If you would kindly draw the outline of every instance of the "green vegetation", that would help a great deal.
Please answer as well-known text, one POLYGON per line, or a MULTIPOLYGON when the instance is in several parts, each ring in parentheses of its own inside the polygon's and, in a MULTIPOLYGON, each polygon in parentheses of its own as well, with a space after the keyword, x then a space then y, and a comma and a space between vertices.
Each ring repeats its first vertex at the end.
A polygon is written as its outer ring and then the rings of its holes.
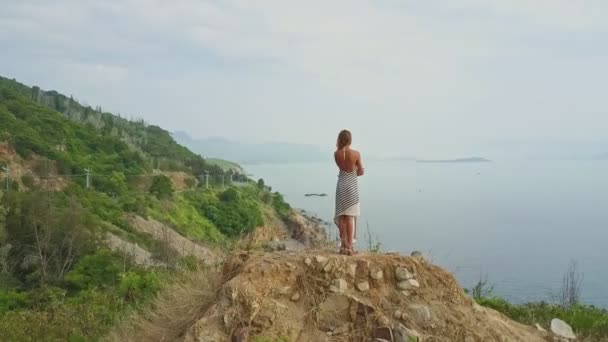
POLYGON ((547 328, 553 318, 558 318, 568 323, 579 336, 579 337, 594 338, 604 337, 608 336, 608 311, 589 305, 579 304, 566 308, 560 305, 543 302, 522 304, 513 304, 509 303, 503 299, 493 297, 489 298, 482 298, 477 300, 478 304, 494 309, 504 314, 514 320, 525 324, 532 325, 539 323, 547 328))
POLYGON ((210 189, 200 188, 195 180, 203 173, 244 177, 239 171, 230 170, 225 173, 217 163, 211 163, 176 143, 168 132, 139 120, 134 122, 78 103, 73 99, 51 91, 47 92, 0 77, 0 165, 10 164, 11 169, 27 170, 22 174, 9 179, 10 191, 0 196, 0 330, 4 341, 36 341, 49 340, 82 341, 98 340, 119 320, 146 305, 180 269, 198 269, 200 261, 193 257, 180 257, 175 248, 132 225, 131 216, 151 217, 189 239, 214 247, 223 248, 265 221, 262 213, 274 207, 285 217, 289 207, 278 194, 271 194, 266 187, 257 187, 254 182, 238 187, 218 188, 220 177, 210 181, 210 189), (150 252, 152 268, 140 265, 127 253, 109 249, 108 235, 150 252))
POLYGON ((480 279, 472 289, 468 291, 478 304, 491 308, 504 314, 508 317, 518 322, 529 325, 539 324, 548 330, 551 320, 555 318, 561 319, 571 326, 579 338, 593 340, 608 337, 608 310, 580 303, 581 282, 582 276, 577 271, 577 265, 572 261, 564 277, 560 297, 560 303, 541 302, 520 304, 513 304, 493 295, 493 286, 489 285, 487 276, 480 279))

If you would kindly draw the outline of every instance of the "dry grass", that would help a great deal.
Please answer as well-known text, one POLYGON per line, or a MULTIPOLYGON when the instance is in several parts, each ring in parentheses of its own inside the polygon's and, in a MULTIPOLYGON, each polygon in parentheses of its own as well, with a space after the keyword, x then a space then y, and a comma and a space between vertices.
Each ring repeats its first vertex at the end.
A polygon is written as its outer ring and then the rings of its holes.
POLYGON ((149 308, 125 321, 117 325, 103 341, 110 341, 138 342, 149 341, 177 341, 182 340, 186 330, 192 326, 214 302, 218 292, 220 281, 220 277, 218 273, 210 269, 195 271, 186 271, 176 274, 173 283, 165 288, 157 297, 149 308))

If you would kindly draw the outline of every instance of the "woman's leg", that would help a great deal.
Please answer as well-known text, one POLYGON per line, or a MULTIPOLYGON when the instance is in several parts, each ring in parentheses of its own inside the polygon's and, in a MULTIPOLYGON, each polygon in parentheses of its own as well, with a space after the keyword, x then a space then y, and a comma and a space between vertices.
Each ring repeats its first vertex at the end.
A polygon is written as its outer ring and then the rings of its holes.
POLYGON ((348 249, 352 251, 353 249, 353 245, 354 225, 354 217, 352 216, 347 216, 347 226, 346 230, 347 240, 347 245, 348 249))
POLYGON ((347 241, 346 236, 347 224, 346 219, 345 221, 346 216, 340 216, 338 221, 338 225, 340 236, 341 245, 340 250, 341 254, 347 247, 347 241))

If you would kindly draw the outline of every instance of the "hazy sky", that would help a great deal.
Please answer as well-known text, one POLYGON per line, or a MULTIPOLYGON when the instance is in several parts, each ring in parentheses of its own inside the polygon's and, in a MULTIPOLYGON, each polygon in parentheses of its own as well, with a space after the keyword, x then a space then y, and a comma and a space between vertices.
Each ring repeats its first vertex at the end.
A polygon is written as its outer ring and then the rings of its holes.
POLYGON ((238 140, 303 142, 321 145, 333 145, 338 129, 351 128, 359 148, 374 153, 435 156, 440 157, 474 154, 490 141, 538 138, 555 139, 594 140, 605 138, 608 121, 608 0, 452 0, 322 1, 252 0, 240 1, 166 0, 0 0, 0 74, 72 95, 81 101, 130 116, 140 117, 171 130, 183 130, 195 137, 223 136, 238 140))

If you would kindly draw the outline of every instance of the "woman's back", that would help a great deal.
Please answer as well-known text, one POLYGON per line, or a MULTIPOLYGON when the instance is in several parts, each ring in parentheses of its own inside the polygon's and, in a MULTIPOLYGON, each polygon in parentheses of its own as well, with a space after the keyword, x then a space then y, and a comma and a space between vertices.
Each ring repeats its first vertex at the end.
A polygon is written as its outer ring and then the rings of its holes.
POLYGON ((360 154, 358 151, 348 148, 344 148, 336 151, 334 154, 335 161, 340 170, 349 173, 354 171, 359 168, 360 162, 360 154))

